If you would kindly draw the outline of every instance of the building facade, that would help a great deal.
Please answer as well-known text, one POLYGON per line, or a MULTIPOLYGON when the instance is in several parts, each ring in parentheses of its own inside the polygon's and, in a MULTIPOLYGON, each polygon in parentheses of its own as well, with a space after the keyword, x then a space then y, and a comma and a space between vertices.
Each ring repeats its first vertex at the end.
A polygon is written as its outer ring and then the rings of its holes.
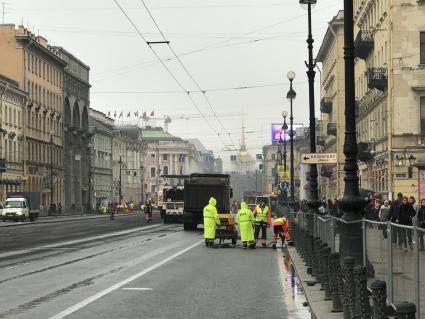
POLYGON ((113 174, 112 157, 113 135, 113 120, 109 118, 101 112, 90 109, 89 114, 89 135, 91 135, 91 142, 88 146, 91 154, 89 170, 89 174, 91 183, 88 187, 90 191, 89 195, 92 202, 91 209, 96 209, 103 204, 104 206, 113 201, 113 174))
POLYGON ((180 138, 174 136, 159 127, 147 127, 142 130, 143 139, 147 144, 147 152, 144 164, 144 179, 145 183, 144 187, 147 200, 152 199, 157 203, 160 198, 163 185, 167 183, 167 179, 161 178, 161 175, 186 175, 201 172, 202 167, 199 164, 199 153, 193 144, 180 138))
POLYGON ((418 171, 412 167, 415 159, 424 151, 425 143, 425 8, 423 1, 407 0, 354 0, 354 6, 356 61, 355 65, 357 121, 359 148, 359 167, 361 187, 372 191, 384 198, 395 198, 394 194, 401 192, 406 195, 418 196, 418 171))
POLYGON ((22 154, 23 138, 22 115, 24 114, 27 98, 27 94, 18 88, 18 83, 10 79, 0 76, 0 164, 0 201, 3 201, 6 197, 8 191, 18 191, 22 190, 22 183, 24 174, 23 169, 23 158, 22 154))
POLYGON ((63 120, 64 124, 63 131, 64 139, 63 149, 64 177, 65 205, 64 207, 67 212, 71 212, 75 211, 79 212, 89 205, 89 171, 90 151, 88 147, 90 140, 90 136, 88 133, 88 114, 90 102, 90 95, 89 72, 90 68, 70 53, 61 47, 51 47, 49 49, 62 59, 67 64, 63 71, 63 88, 64 100, 63 109, 64 116, 63 120))
POLYGON ((113 147, 112 151, 113 169, 113 186, 114 192, 113 197, 116 202, 130 202, 137 203, 143 200, 145 191, 143 185, 143 181, 144 177, 143 173, 143 164, 146 157, 146 144, 142 139, 142 130, 136 126, 115 126, 113 134, 113 147))
POLYGON ((344 112, 345 108, 344 63, 343 49, 344 43, 344 11, 339 11, 330 22, 323 41, 317 55, 316 61, 322 63, 321 84, 321 99, 320 103, 321 119, 319 127, 319 134, 317 137, 317 146, 320 147, 319 151, 323 153, 337 153, 337 164, 333 165, 330 164, 318 166, 320 178, 319 189, 321 196, 328 199, 340 197, 343 193, 344 186, 343 179, 343 167, 345 159, 343 149, 345 134, 345 117, 344 112))
POLYGON ((62 154, 63 146, 63 72, 67 64, 52 51, 46 39, 40 36, 36 36, 22 26, 16 27, 12 25, 0 25, 0 59, 8 63, 0 63, 0 74, 5 76, 17 82, 20 89, 28 94, 29 98, 22 118, 23 136, 23 173, 24 189, 28 191, 40 192, 42 205, 47 208, 50 203, 58 204, 64 202, 63 185, 63 159, 62 154))

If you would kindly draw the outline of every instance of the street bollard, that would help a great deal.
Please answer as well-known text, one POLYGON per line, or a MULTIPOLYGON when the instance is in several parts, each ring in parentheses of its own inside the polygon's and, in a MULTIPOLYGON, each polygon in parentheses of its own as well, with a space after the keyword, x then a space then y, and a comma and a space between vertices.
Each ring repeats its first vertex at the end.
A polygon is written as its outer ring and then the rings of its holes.
POLYGON ((319 290, 324 290, 323 282, 324 278, 324 269, 322 255, 322 249, 328 246, 326 245, 328 244, 321 242, 320 246, 319 247, 319 259, 318 257, 319 265, 319 276, 318 274, 319 279, 318 280, 321 284, 321 289, 319 290))
POLYGON ((313 244, 314 236, 309 231, 308 236, 308 250, 307 261, 307 265, 310 269, 310 273, 311 275, 311 271, 313 260, 314 249, 313 244))
POLYGON ((371 317, 371 310, 368 291, 367 286, 367 271, 366 267, 360 266, 356 266, 353 270, 354 274, 355 294, 355 314, 356 318, 366 319, 371 317))
POLYGON ((329 280, 330 288, 332 296, 332 312, 342 312, 343 309, 342 306, 339 290, 339 281, 341 281, 342 283, 341 274, 339 261, 340 255, 339 257, 339 253, 331 253, 330 256, 330 267, 329 271, 330 275, 329 280))
POLYGON ((398 319, 415 319, 416 309, 416 307, 414 303, 408 302, 404 302, 402 303, 398 303, 394 304, 396 317, 398 319))
POLYGON ((378 280, 375 280, 371 285, 373 304, 373 314, 372 318, 375 319, 385 319, 387 318, 386 311, 387 307, 386 302, 387 297, 386 290, 386 282, 378 280))
POLYGON ((322 284, 325 292, 325 296, 324 300, 331 300, 332 296, 330 288, 330 278, 332 275, 332 273, 330 273, 329 261, 329 257, 331 253, 331 249, 330 247, 326 247, 322 249, 323 271, 323 277, 322 284))
POLYGON ((313 256, 312 271, 312 275, 317 278, 318 278, 318 274, 319 272, 318 267, 319 269, 319 264, 318 260, 319 256, 318 250, 320 246, 321 242, 320 238, 316 237, 313 241, 313 256))
POLYGON ((344 287, 343 309, 344 315, 344 319, 351 319, 355 318, 354 305, 355 294, 354 279, 354 274, 353 270, 355 261, 353 257, 347 257, 343 259, 342 273, 343 271, 344 287))

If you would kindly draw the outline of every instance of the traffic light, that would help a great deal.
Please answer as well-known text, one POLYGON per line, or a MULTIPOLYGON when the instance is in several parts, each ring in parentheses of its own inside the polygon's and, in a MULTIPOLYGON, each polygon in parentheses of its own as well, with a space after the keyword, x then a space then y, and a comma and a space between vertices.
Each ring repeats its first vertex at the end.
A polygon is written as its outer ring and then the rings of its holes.
POLYGON ((263 164, 259 164, 259 173, 264 173, 264 165, 263 164))

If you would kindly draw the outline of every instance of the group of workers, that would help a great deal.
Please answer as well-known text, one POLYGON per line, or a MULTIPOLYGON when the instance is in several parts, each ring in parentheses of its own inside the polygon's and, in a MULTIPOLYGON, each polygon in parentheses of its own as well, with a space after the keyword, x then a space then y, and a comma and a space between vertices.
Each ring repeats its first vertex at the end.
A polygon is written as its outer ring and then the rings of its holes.
MULTIPOLYGON (((279 236, 284 240, 290 241, 288 229, 288 220, 284 217, 277 218, 271 223, 271 212, 265 201, 258 203, 256 207, 251 211, 243 200, 240 205, 240 208, 236 215, 236 222, 239 226, 242 244, 242 248, 246 249, 247 248, 255 249, 261 230, 261 241, 262 247, 267 247, 267 230, 272 224, 274 233, 272 244, 275 249, 279 236)), ((216 206, 217 202, 215 198, 211 197, 208 205, 203 209, 204 223, 204 235, 206 246, 213 246, 216 235, 216 226, 221 225, 216 206)))

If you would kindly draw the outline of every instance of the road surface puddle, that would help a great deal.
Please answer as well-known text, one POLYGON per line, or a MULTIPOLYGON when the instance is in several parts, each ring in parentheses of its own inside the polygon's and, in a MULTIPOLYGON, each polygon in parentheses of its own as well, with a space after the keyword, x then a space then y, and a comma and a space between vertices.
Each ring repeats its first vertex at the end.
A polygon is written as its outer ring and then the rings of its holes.
MULTIPOLYGON (((311 315, 308 306, 303 305, 306 301, 301 285, 292 265, 288 254, 286 251, 286 255, 282 255, 281 251, 279 249, 278 255, 281 272, 283 278, 282 282, 284 294, 284 302, 288 311, 288 318, 293 319, 310 319, 311 315)), ((286 316, 282 317, 286 319, 286 316)))

